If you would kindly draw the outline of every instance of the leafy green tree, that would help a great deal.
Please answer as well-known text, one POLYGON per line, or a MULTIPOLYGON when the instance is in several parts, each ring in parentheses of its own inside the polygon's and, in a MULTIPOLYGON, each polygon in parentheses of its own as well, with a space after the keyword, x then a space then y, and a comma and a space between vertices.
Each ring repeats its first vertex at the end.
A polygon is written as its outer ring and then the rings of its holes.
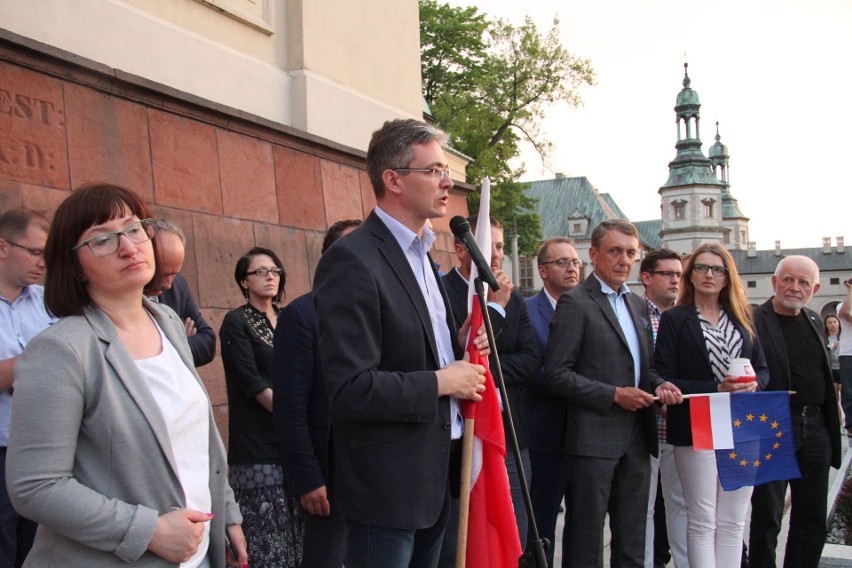
MULTIPOLYGON (((431 0, 420 0, 421 58, 424 95, 438 124, 450 134, 452 146, 472 159, 467 171, 467 182, 477 186, 484 175, 492 179, 492 213, 504 223, 507 235, 518 230, 521 253, 532 254, 541 238, 540 222, 535 211, 535 201, 524 195, 524 185, 512 181, 524 174, 523 166, 513 169, 508 162, 520 155, 520 142, 531 143, 545 162, 553 145, 540 134, 540 125, 548 105, 563 102, 573 106, 582 104, 577 89, 584 84, 594 85, 594 72, 589 61, 571 55, 561 44, 556 17, 548 34, 542 35, 529 17, 517 27, 501 19, 490 19, 475 7, 454 7, 431 0)), ((480 197, 477 192, 469 196, 469 208, 475 212, 480 197)))

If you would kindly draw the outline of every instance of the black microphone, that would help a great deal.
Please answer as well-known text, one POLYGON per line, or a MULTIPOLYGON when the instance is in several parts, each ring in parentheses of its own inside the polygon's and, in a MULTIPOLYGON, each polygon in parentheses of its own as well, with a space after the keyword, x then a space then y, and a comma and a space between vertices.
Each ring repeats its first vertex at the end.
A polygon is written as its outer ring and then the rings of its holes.
POLYGON ((500 287, 490 267, 490 263, 485 260, 471 231, 471 226, 465 218, 459 215, 452 218, 449 224, 451 230, 455 237, 458 238, 470 255, 473 263, 477 268, 480 278, 484 282, 494 291, 498 291, 500 287))

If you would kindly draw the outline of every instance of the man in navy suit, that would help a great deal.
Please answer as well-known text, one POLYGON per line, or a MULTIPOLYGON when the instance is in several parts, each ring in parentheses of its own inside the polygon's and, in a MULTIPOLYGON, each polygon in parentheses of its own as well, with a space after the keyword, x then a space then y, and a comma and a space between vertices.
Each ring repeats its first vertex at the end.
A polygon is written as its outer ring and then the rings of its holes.
MULTIPOLYGON (((289 303, 279 314, 274 336, 274 376, 273 419, 289 478, 291 495, 298 498, 304 511, 303 565, 319 568, 340 568, 343 564, 345 545, 345 521, 327 487, 328 469, 328 404, 318 347, 318 334, 313 294, 308 292, 289 303)), ((361 224, 361 220, 345 220, 334 223, 327 232, 322 247, 322 254, 337 240, 361 224)))
MULTIPOLYGON (((548 395, 544 387, 543 367, 536 378, 524 392, 523 405, 529 440, 529 452, 532 469, 531 494, 536 523, 540 537, 548 539, 550 545, 546 551, 549 566, 553 565, 555 541, 555 529, 560 506, 568 492, 568 459, 565 449, 564 438, 566 422, 565 400, 548 395)), ((526 304, 541 356, 545 355, 549 334, 549 326, 559 297, 579 285, 583 264, 574 247, 574 240, 564 237, 554 237, 543 242, 539 248, 537 258, 538 271, 543 283, 543 288, 538 294, 527 299, 526 304)), ((563 550, 565 545, 567 530, 563 530, 563 550)))
POLYGON ((179 273, 184 263, 186 238, 181 228, 169 220, 163 219, 156 219, 153 224, 157 232, 158 262, 160 266, 160 277, 145 290, 146 294, 173 309, 183 322, 195 366, 200 367, 212 361, 216 350, 216 335, 212 327, 205 321, 189 289, 188 283, 179 273))
POLYGON ((605 515, 609 513, 612 536, 612 565, 640 567, 644 565, 645 524, 650 478, 649 456, 658 453, 652 392, 664 403, 680 403, 680 392, 674 385, 661 379, 651 364, 651 333, 647 307, 642 299, 632 295, 626 283, 639 251, 638 230, 624 219, 605 220, 593 230, 590 257, 596 269, 581 285, 560 297, 551 325, 549 342, 545 358, 545 382, 551 394, 564 398, 567 405, 566 446, 569 456, 569 492, 566 520, 568 527, 568 545, 563 552, 563 566, 601 566, 605 515))
MULTIPOLYGON (((536 377, 541 365, 541 361, 537 343, 523 299, 501 267, 504 256, 504 241, 502 225, 492 217, 490 262, 493 273, 501 288, 496 293, 489 289, 488 310, 494 332, 497 351, 505 383, 525 474, 529 480, 531 468, 529 457, 527 435, 522 405, 522 388, 536 377)), ((472 259, 466 248, 456 239, 455 250, 461 264, 447 273, 442 279, 449 295, 452 308, 457 321, 464 321, 468 313, 468 301, 472 259)), ((506 464, 512 499, 522 547, 526 539, 528 522, 517 463, 506 433, 506 464)), ((453 515, 442 549, 442 566, 455 566, 455 558, 457 535, 452 528, 457 525, 457 503, 453 502, 453 515)), ((477 216, 467 218, 475 234, 477 224, 477 216)), ((504 412, 504 430, 508 429, 508 423, 504 412)))
POLYGON ((837 403, 822 321, 819 315, 805 306, 819 289, 819 268, 812 259, 802 256, 789 256, 780 261, 771 280, 775 296, 754 310, 757 333, 769 367, 769 382, 765 390, 796 391, 790 398, 791 414, 797 461, 801 472, 801 478, 788 481, 774 481, 755 487, 751 500, 752 506, 749 547, 749 565, 756 568, 776 567, 775 556, 788 483, 791 491, 790 527, 786 545, 784 566, 791 568, 817 568, 827 533, 826 526, 829 467, 839 468, 841 461, 840 427, 837 403))
MULTIPOLYGON (((485 380, 484 367, 462 360, 463 330, 457 328, 449 302, 428 251, 436 237, 426 220, 446 215, 449 192, 453 185, 442 146, 447 140, 445 133, 418 120, 391 120, 373 134, 367 153, 367 169, 378 204, 362 225, 324 252, 317 267, 314 288, 319 330, 319 342, 331 418, 331 485, 347 523, 346 568, 435 568, 449 512, 449 467, 451 442, 462 435, 463 421, 458 411, 458 399, 480 400, 485 380)), ((488 348, 480 333, 477 345, 488 348)))

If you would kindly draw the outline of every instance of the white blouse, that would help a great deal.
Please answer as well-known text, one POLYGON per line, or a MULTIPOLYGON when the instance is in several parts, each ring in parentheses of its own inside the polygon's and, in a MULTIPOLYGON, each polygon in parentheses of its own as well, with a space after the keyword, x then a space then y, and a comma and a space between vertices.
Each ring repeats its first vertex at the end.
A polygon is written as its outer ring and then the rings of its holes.
MULTIPOLYGON (((209 401, 203 389, 181 358, 175 348, 157 325, 161 337, 162 349, 160 354, 151 358, 135 360, 136 365, 158 405, 166 424, 180 481, 185 495, 187 508, 209 513, 212 507, 209 485, 209 428, 208 423, 209 401)), ((207 552, 209 545, 209 523, 204 523, 203 539, 196 554, 187 562, 180 564, 182 568, 208 568, 207 552)))

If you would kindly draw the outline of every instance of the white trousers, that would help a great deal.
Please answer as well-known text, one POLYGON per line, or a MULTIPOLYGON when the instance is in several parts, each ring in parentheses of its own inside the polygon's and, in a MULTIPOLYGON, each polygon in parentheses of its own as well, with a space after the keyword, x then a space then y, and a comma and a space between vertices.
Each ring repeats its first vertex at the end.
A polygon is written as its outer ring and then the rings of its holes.
POLYGON ((651 458, 651 484, 650 488, 646 529, 645 568, 654 568, 654 509, 656 498, 657 476, 661 477, 662 489, 665 504, 667 535, 673 563, 675 568, 690 568, 687 553, 687 513, 682 486, 675 462, 674 453, 675 446, 660 442, 659 447, 659 458, 651 458))
POLYGON ((718 479, 715 451, 695 451, 692 446, 679 446, 674 449, 675 462, 682 485, 687 511, 687 543, 690 568, 730 568, 739 566, 741 561, 744 527, 753 487, 749 486, 733 491, 724 491, 718 479))

